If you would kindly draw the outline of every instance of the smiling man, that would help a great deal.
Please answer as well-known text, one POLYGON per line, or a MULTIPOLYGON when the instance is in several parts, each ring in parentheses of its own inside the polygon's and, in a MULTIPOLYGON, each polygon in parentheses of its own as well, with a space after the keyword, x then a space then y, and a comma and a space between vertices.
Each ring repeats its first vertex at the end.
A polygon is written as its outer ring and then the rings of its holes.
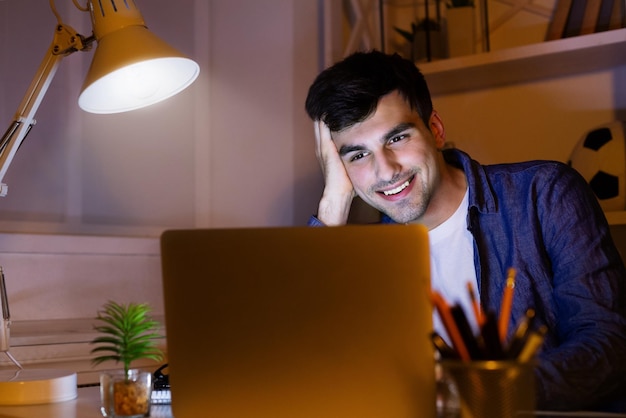
MULTIPOLYGON (((445 149, 445 131, 442 119, 434 109, 425 79, 414 64, 398 56, 373 51, 354 54, 322 72, 311 85, 306 102, 306 110, 314 122, 317 154, 325 179, 325 185, 316 216, 310 220, 309 225, 334 226, 346 224, 353 198, 357 196, 383 214, 383 223, 422 223, 429 229, 432 287, 451 301, 459 301, 469 312, 470 301, 465 285, 469 281, 474 285, 484 310, 498 311, 506 281, 507 270, 512 266, 517 270, 515 295, 510 323, 519 323, 529 308, 534 308, 536 321, 548 329, 536 370, 538 408, 562 410, 593 409, 626 411, 626 271, 610 235, 608 225, 599 204, 580 175, 564 164, 552 161, 538 161, 484 166, 457 149, 445 149)), ((436 316, 435 329, 444 334, 436 316)))
POLYGON ((466 190, 465 176, 461 170, 445 163, 441 150, 445 141, 443 125, 437 113, 433 111, 425 124, 417 112, 411 109, 402 95, 395 90, 382 97, 373 113, 364 120, 335 133, 332 139, 328 129, 319 121, 318 126, 321 144, 324 153, 333 152, 333 140, 355 192, 368 204, 386 214, 396 222, 405 223, 417 221, 432 229, 449 217, 458 206, 466 190))

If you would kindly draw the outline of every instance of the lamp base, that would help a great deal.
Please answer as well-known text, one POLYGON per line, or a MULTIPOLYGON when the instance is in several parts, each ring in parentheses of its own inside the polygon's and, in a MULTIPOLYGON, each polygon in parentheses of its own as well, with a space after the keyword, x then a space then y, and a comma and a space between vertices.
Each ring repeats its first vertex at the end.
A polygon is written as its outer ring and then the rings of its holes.
POLYGON ((0 370, 0 405, 25 405, 42 404, 60 402, 77 398, 77 377, 76 373, 64 370, 46 369, 19 369, 17 370, 0 370))

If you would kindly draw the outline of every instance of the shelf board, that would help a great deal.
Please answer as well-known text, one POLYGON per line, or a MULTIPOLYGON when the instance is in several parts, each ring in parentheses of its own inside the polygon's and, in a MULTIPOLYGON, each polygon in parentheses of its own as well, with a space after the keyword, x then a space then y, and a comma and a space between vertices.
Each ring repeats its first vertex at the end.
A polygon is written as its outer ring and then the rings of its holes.
POLYGON ((595 71, 626 64, 626 28, 550 41, 466 56, 435 61, 417 65, 425 76, 433 95, 461 92, 532 81, 553 77, 558 77, 595 71))

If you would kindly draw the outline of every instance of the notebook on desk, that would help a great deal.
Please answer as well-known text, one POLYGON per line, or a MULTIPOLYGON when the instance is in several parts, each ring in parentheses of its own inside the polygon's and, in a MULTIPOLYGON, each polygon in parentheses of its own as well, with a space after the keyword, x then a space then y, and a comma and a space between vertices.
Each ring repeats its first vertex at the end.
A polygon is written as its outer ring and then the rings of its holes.
POLYGON ((325 228, 265 228, 173 230, 164 232, 161 238, 161 252, 169 369, 173 412, 176 418, 195 418, 199 416, 292 418, 317 417, 435 417, 434 353, 429 337, 432 327, 432 310, 429 298, 429 257, 427 232, 422 226, 372 225, 325 228))

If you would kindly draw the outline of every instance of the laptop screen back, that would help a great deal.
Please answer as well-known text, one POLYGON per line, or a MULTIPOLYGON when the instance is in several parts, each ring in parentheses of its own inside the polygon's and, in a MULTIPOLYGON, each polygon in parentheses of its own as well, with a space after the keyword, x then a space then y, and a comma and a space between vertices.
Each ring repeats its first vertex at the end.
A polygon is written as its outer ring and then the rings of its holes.
POLYGON ((178 418, 205 416, 228 417, 435 417, 434 353, 429 337, 432 330, 432 310, 429 298, 429 260, 427 231, 421 226, 373 225, 324 228, 261 228, 170 230, 161 235, 161 249, 167 338, 173 414, 178 418))

